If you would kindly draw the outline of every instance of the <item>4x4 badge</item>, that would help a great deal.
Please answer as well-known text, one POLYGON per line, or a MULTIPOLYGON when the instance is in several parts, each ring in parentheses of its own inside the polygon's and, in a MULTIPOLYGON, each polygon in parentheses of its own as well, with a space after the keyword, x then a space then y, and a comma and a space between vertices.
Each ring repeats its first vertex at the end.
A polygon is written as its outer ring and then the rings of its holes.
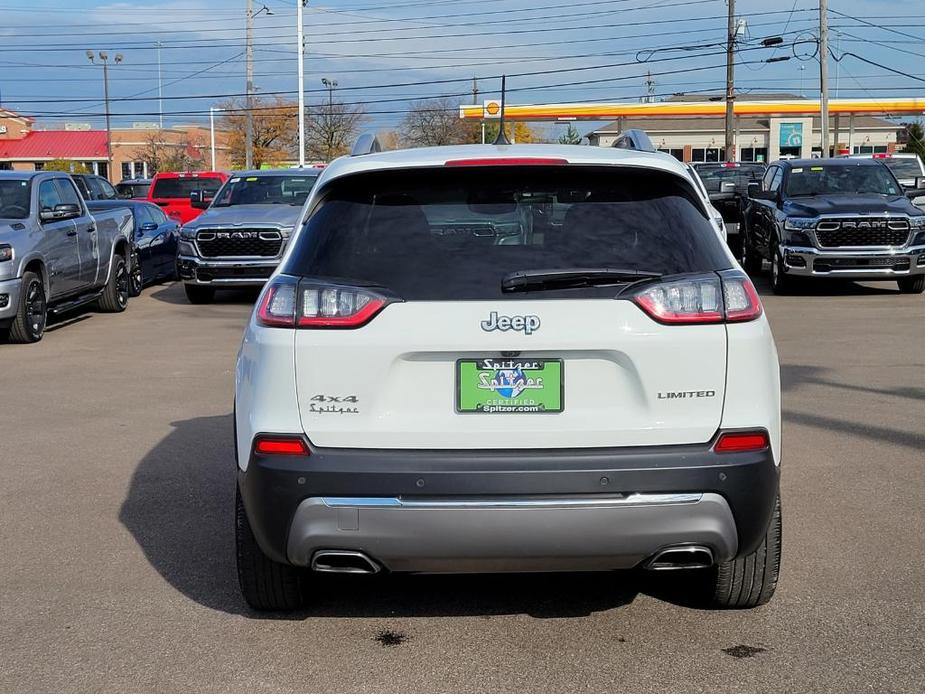
POLYGON ((535 315, 513 316, 499 316, 496 311, 492 311, 489 316, 488 320, 481 321, 480 325, 483 331, 490 332, 495 330, 506 331, 512 330, 524 332, 528 336, 540 328, 540 321, 539 317, 535 315))

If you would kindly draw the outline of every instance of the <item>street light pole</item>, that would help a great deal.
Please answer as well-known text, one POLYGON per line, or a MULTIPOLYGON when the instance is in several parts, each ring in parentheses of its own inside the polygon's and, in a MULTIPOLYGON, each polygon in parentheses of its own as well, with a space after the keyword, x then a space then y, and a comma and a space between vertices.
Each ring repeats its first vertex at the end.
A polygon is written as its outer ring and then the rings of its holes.
POLYGON ((308 0, 296 0, 297 12, 297 40, 298 62, 298 122, 299 140, 298 144, 299 152, 299 167, 305 167, 305 112, 304 89, 304 50, 303 27, 303 8, 308 0))
POLYGON ((212 107, 209 108, 210 115, 210 134, 211 156, 211 171, 216 171, 216 144, 215 137, 214 114, 217 111, 222 111, 223 109, 212 107))
POLYGON ((158 91, 159 113, 159 125, 162 130, 163 128, 163 106, 162 83, 161 56, 161 49, 162 45, 161 41, 157 41, 156 44, 157 50, 158 72, 158 91))
MULTIPOLYGON (((112 180, 112 167, 113 163, 112 154, 112 136, 108 84, 108 64, 109 56, 107 52, 99 51, 98 56, 103 66, 105 116, 107 139, 107 180, 112 180)), ((93 50, 89 50, 85 53, 91 63, 95 63, 95 56, 93 50)), ((122 62, 123 58, 122 54, 118 53, 114 56, 114 63, 118 64, 122 62)))

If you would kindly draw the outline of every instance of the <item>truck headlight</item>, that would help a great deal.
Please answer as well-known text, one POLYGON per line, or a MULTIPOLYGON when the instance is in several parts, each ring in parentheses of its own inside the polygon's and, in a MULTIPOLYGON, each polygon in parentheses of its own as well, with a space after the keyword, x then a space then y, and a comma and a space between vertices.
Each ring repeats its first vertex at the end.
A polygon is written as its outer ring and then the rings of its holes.
POLYGON ((190 229, 183 226, 180 230, 180 236, 181 240, 191 241, 195 240, 196 233, 196 229, 190 229))
POLYGON ((818 221, 814 218, 795 218, 789 217, 785 219, 784 228, 789 231, 804 231, 813 229, 818 221))
POLYGON ((193 244, 185 241, 180 241, 178 244, 178 255, 185 256, 192 256, 197 255, 193 244))
POLYGON ((13 247, 7 244, 2 244, 0 247, 0 262, 9 261, 13 259, 13 247))

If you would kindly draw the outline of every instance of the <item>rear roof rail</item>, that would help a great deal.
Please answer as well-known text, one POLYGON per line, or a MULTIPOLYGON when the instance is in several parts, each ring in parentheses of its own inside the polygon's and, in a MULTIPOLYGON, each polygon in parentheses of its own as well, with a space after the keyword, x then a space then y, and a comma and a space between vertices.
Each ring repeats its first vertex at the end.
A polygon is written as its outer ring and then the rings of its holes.
POLYGON ((638 151, 653 152, 657 151, 650 139, 645 130, 639 129, 630 129, 620 133, 612 145, 615 148, 634 150, 638 151))
POLYGON ((369 132, 360 135, 351 151, 351 156, 359 156, 383 151, 381 144, 374 132, 369 132))

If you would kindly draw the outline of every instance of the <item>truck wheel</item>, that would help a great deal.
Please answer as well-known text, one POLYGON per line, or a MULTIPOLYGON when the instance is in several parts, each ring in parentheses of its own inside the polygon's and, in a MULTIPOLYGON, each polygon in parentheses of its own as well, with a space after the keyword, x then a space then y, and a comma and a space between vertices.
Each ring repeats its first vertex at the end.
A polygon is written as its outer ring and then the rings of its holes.
POLYGON ((774 594, 778 580, 780 567, 782 535, 781 504, 778 496, 773 514, 764 538, 758 548, 752 553, 721 564, 713 569, 711 605, 718 608, 731 609, 753 608, 768 602, 774 594))
POLYGON ((143 280, 141 264, 137 251, 133 251, 131 257, 129 279, 129 297, 136 297, 141 294, 143 286, 143 280))
POLYGON ((897 280, 897 282, 901 293, 910 294, 920 294, 925 292, 925 275, 918 275, 920 276, 903 278, 897 280))
POLYGON ((23 274, 19 307, 15 317, 10 327, 9 336, 10 341, 16 343, 33 343, 41 340, 45 329, 47 317, 47 302, 43 283, 40 276, 34 272, 28 271, 23 274))
POLYGON ((124 311, 128 302, 130 290, 130 276, 125 258, 120 255, 114 255, 113 264, 107 284, 97 303, 101 311, 114 313, 124 311))
POLYGON ((214 302, 214 289, 210 287, 188 284, 184 284, 184 288, 188 301, 192 304, 207 304, 214 302))
POLYGON ((778 295, 785 295, 791 293, 793 290, 795 282, 794 278, 784 272, 783 259, 776 242, 772 245, 771 252, 771 286, 774 293, 778 295))
POLYGON ((257 543, 250 526, 240 493, 236 486, 235 528, 237 569, 240 589, 245 600, 252 609, 263 611, 281 611, 297 609, 305 605, 304 593, 305 571, 299 568, 274 562, 264 554, 257 543))

